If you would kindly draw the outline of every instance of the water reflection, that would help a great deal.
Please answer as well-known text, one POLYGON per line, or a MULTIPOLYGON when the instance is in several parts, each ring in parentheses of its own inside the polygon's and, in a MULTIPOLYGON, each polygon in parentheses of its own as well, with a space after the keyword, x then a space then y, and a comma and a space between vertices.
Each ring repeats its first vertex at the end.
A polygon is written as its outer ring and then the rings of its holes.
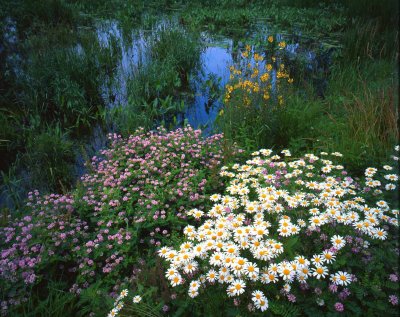
POLYGON ((223 90, 229 79, 229 66, 233 64, 232 47, 232 41, 227 40, 224 44, 229 43, 228 47, 216 46, 210 46, 205 48, 201 55, 201 69, 191 82, 195 92, 195 96, 193 102, 187 106, 187 109, 184 114, 184 119, 192 126, 196 128, 202 127, 205 134, 209 134, 214 127, 213 124, 216 118, 219 109, 222 106, 220 98, 214 99, 210 91, 213 87, 205 87, 209 89, 204 89, 204 85, 207 80, 211 80, 210 83, 215 82, 218 90, 223 90))
MULTIPOLYGON (((260 21, 253 31, 247 30, 246 39, 241 41, 237 38, 212 34, 204 32, 200 34, 200 40, 202 44, 199 67, 194 73, 190 74, 189 81, 190 92, 186 92, 178 97, 185 101, 186 108, 183 112, 177 115, 177 124, 182 125, 185 121, 195 128, 201 128, 205 136, 213 133, 216 129, 215 120, 222 105, 221 97, 225 86, 229 80, 229 66, 240 62, 240 53, 249 42, 255 49, 262 51, 263 44, 265 44, 269 35, 274 35, 275 40, 284 40, 288 43, 283 53, 286 63, 294 63, 290 68, 291 72, 302 72, 306 71, 322 96, 326 83, 326 77, 331 61, 332 50, 328 51, 321 50, 322 44, 316 40, 302 37, 301 33, 293 34, 288 34, 272 32, 266 21, 260 21), (315 83, 315 73, 322 74, 315 83)), ((110 49, 117 62, 107 78, 101 85, 101 94, 107 109, 128 104, 129 100, 129 81, 133 79, 139 69, 149 62, 151 44, 161 31, 172 28, 178 28, 183 29, 178 16, 168 17, 163 16, 148 29, 123 29, 118 21, 100 21, 93 30, 100 47, 110 49)), ((113 124, 110 122, 105 125, 99 123, 92 127, 90 135, 82 138, 76 148, 75 174, 78 177, 87 172, 84 166, 85 161, 107 145, 107 133, 113 132, 113 124)), ((4 29, 7 46, 0 46, 0 57, 5 55, 6 49, 12 50, 17 40, 15 23, 8 21, 4 29)), ((7 62, 17 74, 22 73, 22 67, 19 67, 19 54, 7 54, 15 59, 7 62)), ((78 54, 85 54, 85 48, 80 44, 76 44, 72 49, 78 54)), ((276 70, 272 70, 272 84, 276 74, 276 70)), ((3 200, 0 194, 0 202, 3 200)))

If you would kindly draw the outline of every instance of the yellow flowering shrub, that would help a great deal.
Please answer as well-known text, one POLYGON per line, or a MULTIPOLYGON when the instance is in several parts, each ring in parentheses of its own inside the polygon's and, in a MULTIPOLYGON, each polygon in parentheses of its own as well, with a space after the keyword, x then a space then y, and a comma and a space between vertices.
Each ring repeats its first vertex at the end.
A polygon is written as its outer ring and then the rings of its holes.
POLYGON ((243 148, 249 150, 254 150, 255 148, 270 147, 273 139, 279 129, 279 123, 277 119, 281 111, 285 111, 284 102, 284 98, 293 81, 288 72, 282 60, 282 51, 286 44, 285 42, 274 43, 274 39, 271 35, 268 39, 267 46, 270 46, 268 53, 256 52, 251 46, 247 45, 241 54, 241 58, 234 65, 230 66, 230 79, 225 88, 225 92, 223 96, 224 106, 220 111, 219 115, 216 122, 227 138, 236 142, 243 148), (271 56, 270 52, 276 52, 275 56, 271 56))
MULTIPOLYGON (((285 83, 292 83, 293 79, 289 77, 284 64, 279 61, 276 57, 271 57, 270 62, 262 55, 253 51, 248 44, 245 49, 241 54, 242 59, 235 65, 230 66, 230 80, 225 89, 224 102, 227 107, 235 106, 240 107, 242 106, 247 107, 251 106, 256 107, 261 107, 273 104, 275 103, 270 101, 276 96, 275 100, 279 105, 283 105, 283 98, 281 91, 285 83)), ((286 46, 286 42, 281 42, 277 45, 282 49, 286 46)), ((268 41, 272 40, 271 36, 268 41)))

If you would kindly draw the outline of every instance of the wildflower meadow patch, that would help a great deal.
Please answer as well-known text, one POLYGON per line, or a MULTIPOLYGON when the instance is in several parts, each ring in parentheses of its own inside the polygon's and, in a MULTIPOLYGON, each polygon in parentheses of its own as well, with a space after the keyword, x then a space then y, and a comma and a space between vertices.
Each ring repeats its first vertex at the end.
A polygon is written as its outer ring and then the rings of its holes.
MULTIPOLYGON (((394 312, 398 297, 390 292, 398 291, 398 269, 396 262, 399 250, 396 240, 398 236, 398 210, 396 206, 398 179, 398 156, 393 156, 394 164, 384 165, 381 169, 367 168, 363 178, 352 178, 341 165, 342 153, 306 154, 302 157, 293 157, 288 149, 274 155, 271 150, 256 151, 243 165, 237 164, 222 167, 220 175, 226 179, 224 192, 211 195, 212 207, 204 211, 193 209, 187 210, 188 217, 202 220, 198 226, 188 225, 183 230, 184 239, 180 245, 164 246, 157 252, 166 262, 165 278, 178 293, 186 293, 187 300, 199 300, 203 305, 227 301, 244 314, 269 311, 278 315, 322 314, 333 315, 342 313, 359 315, 363 309, 376 313, 384 308, 394 312), (368 295, 364 287, 380 276, 385 279, 374 292, 378 306, 373 306, 365 302, 368 295), (388 272, 384 267, 383 258, 393 266, 388 272), (214 294, 212 300, 206 293, 214 294)), ((119 309, 116 305, 109 316, 118 315, 119 309)))
POLYGON ((354 314, 359 315, 364 311, 374 314, 385 311, 395 311, 398 304, 398 178, 398 146, 392 161, 379 168, 368 167, 362 177, 351 177, 342 165, 343 155, 336 152, 295 156, 287 149, 275 155, 272 150, 259 150, 243 161, 243 152, 237 148, 225 149, 223 134, 203 138, 200 131, 188 127, 169 132, 163 129, 147 133, 142 130, 125 139, 115 134, 109 136, 110 146, 92 159, 75 190, 67 195, 43 195, 36 191, 30 192, 23 214, 1 229, 2 249, 0 265, 3 316, 31 301, 30 296, 40 289, 48 289, 43 296, 51 294, 51 280, 62 279, 69 291, 92 316, 101 315, 104 309, 100 302, 112 304, 109 298, 116 298, 108 316, 135 315, 158 316, 162 313, 173 315, 214 316, 216 310, 226 315, 271 313, 278 316, 354 314), (226 154, 238 161, 223 166, 226 154))
POLYGON ((83 176, 76 190, 69 195, 42 195, 37 191, 30 192, 24 214, 0 230, 2 249, 0 267, 1 287, 5 297, 2 302, 3 311, 7 312, 8 307, 17 306, 27 300, 36 287, 44 287, 50 278, 64 276, 69 282, 70 291, 78 296, 101 278, 101 286, 112 293, 116 281, 120 281, 116 287, 136 274, 131 268, 142 257, 152 257, 156 247, 169 240, 172 234, 186 224, 187 215, 185 210, 189 205, 204 210, 208 190, 220 187, 218 169, 223 160, 222 135, 214 135, 205 139, 201 135, 201 131, 187 127, 170 132, 162 129, 148 133, 138 130, 136 134, 124 139, 117 135, 110 135, 110 147, 91 159, 90 172, 83 176))

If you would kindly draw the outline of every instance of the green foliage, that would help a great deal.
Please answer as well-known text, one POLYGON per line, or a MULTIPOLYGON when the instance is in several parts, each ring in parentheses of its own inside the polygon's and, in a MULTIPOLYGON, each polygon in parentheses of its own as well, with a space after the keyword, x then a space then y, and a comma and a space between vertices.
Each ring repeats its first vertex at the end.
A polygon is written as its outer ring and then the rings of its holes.
POLYGON ((107 314, 108 308, 112 306, 113 302, 109 295, 107 294, 106 289, 103 285, 101 281, 99 281, 82 290, 79 295, 79 299, 76 305, 78 307, 77 312, 78 310, 77 316, 88 316, 91 312, 95 316, 104 316, 107 314))
POLYGON ((269 303, 271 311, 277 316, 288 317, 293 317, 300 316, 300 309, 296 306, 293 304, 287 303, 283 304, 278 302, 270 301, 269 303))
POLYGON ((32 291, 32 292, 23 307, 19 309, 15 309, 11 308, 10 315, 17 317, 33 317, 37 316, 50 317, 62 317, 76 315, 76 297, 65 289, 65 282, 52 280, 48 284, 46 291, 40 290, 32 291))
POLYGON ((334 72, 332 76, 332 83, 326 99, 327 105, 326 109, 329 120, 319 127, 321 146, 331 149, 335 148, 343 153, 347 153, 349 158, 349 166, 354 169, 361 170, 363 166, 376 164, 387 156, 398 137, 399 133, 397 123, 398 114, 397 89, 396 76, 390 63, 382 62, 378 64, 368 63, 361 68, 349 66, 334 72))
POLYGON ((184 81, 187 81, 189 72, 193 71, 199 64, 200 50, 200 43, 198 37, 191 33, 188 33, 176 27, 174 28, 167 27, 166 29, 156 33, 151 43, 151 54, 153 59, 165 63, 169 63, 173 69, 179 73, 179 77, 184 81))
POLYGON ((73 177, 72 165, 74 161, 73 143, 68 139, 67 135, 62 133, 59 127, 49 128, 45 131, 39 134, 31 136, 27 143, 27 150, 24 158, 32 181, 32 185, 36 188, 42 187, 45 183, 47 188, 55 188, 59 190, 65 190, 71 182, 73 177))
MULTIPOLYGON (((397 84, 392 62, 383 61, 366 63, 358 66, 353 64, 333 68, 325 98, 316 97, 313 91, 308 89, 303 93, 289 93, 286 97, 285 106, 276 113, 276 131, 268 136, 270 143, 278 148, 287 148, 296 149, 302 152, 317 149, 335 151, 346 153, 346 164, 350 171, 360 173, 364 167, 380 164, 390 152, 398 137, 397 119, 398 115, 397 109, 398 105, 396 88, 397 84)), ((257 125, 253 123, 247 129, 253 129, 257 125)), ((265 122, 256 117, 253 121, 260 120, 260 125, 265 122)))
POLYGON ((181 90, 188 89, 188 81, 190 73, 194 71, 199 64, 200 48, 198 38, 177 28, 167 28, 156 33, 150 40, 150 52, 151 58, 143 65, 137 69, 129 83, 128 88, 128 95, 130 103, 136 104, 145 102, 152 103, 157 99, 163 99, 169 96, 177 96, 181 90))
POLYGON ((147 130, 153 128, 155 122, 161 122, 165 126, 167 122, 172 121, 172 128, 174 123, 176 124, 175 115, 183 111, 184 109, 184 103, 175 101, 171 96, 167 96, 165 99, 155 98, 150 104, 142 99, 142 103, 133 101, 128 103, 127 105, 116 107, 111 110, 111 120, 118 131, 124 135, 127 136, 131 134, 141 126, 147 130))
POLYGON ((40 24, 52 26, 61 25, 74 26, 79 20, 79 14, 75 7, 63 0, 18 0, 16 1, 4 1, 4 5, 11 16, 17 21, 19 35, 22 35, 31 28, 35 28, 40 24))
POLYGON ((291 1, 286 5, 281 1, 271 1, 267 4, 263 1, 253 1, 250 4, 242 5, 241 1, 235 1, 234 3, 222 1, 213 1, 212 5, 194 3, 185 9, 182 16, 183 22, 193 29, 204 29, 226 35, 233 35, 248 42, 248 35, 245 29, 251 29, 256 30, 259 26, 258 21, 266 19, 273 22, 274 27, 278 26, 288 29, 292 29, 301 28, 303 32, 311 36, 319 37, 341 31, 346 23, 346 19, 340 7, 334 5, 316 6, 307 8, 293 7, 289 5, 293 2, 291 1))
POLYGON ((164 62, 156 60, 148 63, 146 66, 140 68, 135 72, 134 77, 128 84, 128 95, 130 102, 134 103, 138 102, 139 103, 143 101, 151 102, 157 98, 164 98, 171 94, 176 95, 178 91, 182 86, 182 82, 177 71, 172 64, 168 63, 168 61, 164 62))
POLYGON ((4 203, 4 205, 8 207, 17 209, 21 207, 21 203, 23 200, 21 193, 22 182, 22 178, 18 176, 17 167, 19 164, 15 162, 8 168, 6 172, 1 171, 1 182, 0 186, 1 198, 4 203))
MULTIPOLYGON (((31 39, 26 45, 28 50, 35 50, 39 48, 31 57, 31 61, 26 65, 25 74, 20 83, 22 92, 20 100, 29 113, 38 114, 47 122, 58 122, 65 128, 78 128, 84 126, 89 126, 102 103, 99 87, 104 75, 100 58, 105 50, 93 44, 82 48, 82 53, 76 48, 57 47, 40 49, 43 44, 31 39)), ((88 43, 84 37, 82 44, 88 43)))
POLYGON ((343 63, 348 63, 350 60, 359 62, 363 60, 387 58, 395 60, 399 43, 398 40, 398 32, 391 29, 385 30, 382 21, 376 19, 364 21, 366 20, 355 19, 357 20, 352 20, 347 31, 343 35, 342 43, 343 47, 342 56, 343 63))

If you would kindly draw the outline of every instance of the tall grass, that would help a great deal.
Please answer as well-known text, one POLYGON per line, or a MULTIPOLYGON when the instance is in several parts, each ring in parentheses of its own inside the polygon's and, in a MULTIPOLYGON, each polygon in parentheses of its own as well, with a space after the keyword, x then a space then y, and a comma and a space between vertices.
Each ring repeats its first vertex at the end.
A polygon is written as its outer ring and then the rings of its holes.
POLYGON ((66 289, 66 283, 62 281, 50 280, 45 290, 43 289, 33 289, 30 296, 25 304, 17 308, 10 307, 10 315, 17 317, 33 317, 37 316, 50 317, 60 317, 76 315, 77 309, 77 301, 75 296, 66 289))
POLYGON ((394 60, 398 57, 398 48, 399 44, 398 37, 399 35, 398 28, 388 29, 384 29, 385 25, 383 24, 382 20, 378 19, 363 20, 359 19, 353 19, 347 31, 343 35, 342 41, 343 45, 343 62, 346 63, 350 60, 359 62, 368 59, 372 60, 386 58, 394 60))
POLYGON ((181 79, 187 82, 188 75, 192 71, 199 65, 200 49, 201 49, 199 39, 198 37, 179 28, 175 27, 176 28, 167 28, 160 32, 157 32, 152 40, 151 49, 152 59, 169 63, 170 63, 174 70, 178 72, 181 79))
POLYGON ((188 79, 191 72, 194 72, 199 63, 200 53, 200 43, 198 38, 192 34, 186 32, 179 28, 172 26, 171 29, 165 28, 155 33, 149 40, 149 46, 150 56, 148 61, 137 69, 129 85, 128 92, 130 100, 150 102, 157 98, 164 98, 170 95, 176 95, 182 90, 188 88, 188 79))
POLYGON ((305 151, 318 148, 322 150, 338 151, 346 154, 346 166, 354 172, 360 172, 367 165, 379 164, 386 158, 398 140, 399 135, 398 122, 399 118, 398 109, 397 74, 394 70, 393 63, 385 61, 372 61, 357 65, 351 64, 334 67, 324 99, 315 97, 310 92, 305 96, 295 94, 288 97, 287 104, 283 111, 279 114, 279 128, 274 144, 305 151))
POLYGON ((102 106, 103 102, 101 97, 100 84, 104 79, 105 75, 103 65, 102 55, 111 54, 106 49, 96 45, 96 39, 92 37, 93 44, 85 46, 85 42, 74 47, 51 47, 39 42, 47 39, 42 37, 40 41, 36 39, 26 43, 27 47, 33 51, 20 79, 21 91, 21 102, 28 112, 39 113, 47 122, 52 121, 60 122, 63 127, 68 128, 73 127, 78 128, 83 125, 88 126, 102 106))
POLYGON ((48 128, 40 134, 35 134, 31 136, 27 143, 27 150, 24 156, 26 164, 31 180, 31 184, 34 188, 55 189, 59 192, 65 192, 73 180, 73 172, 72 168, 74 161, 73 143, 69 140, 67 135, 60 130, 58 126, 52 128, 48 128))
POLYGON ((80 20, 79 12, 76 7, 71 4, 67 1, 61 0, 18 0, 14 1, 6 0, 2 2, 0 7, 4 13, 17 22, 17 30, 20 37, 23 38, 33 30, 40 30, 41 26, 45 25, 53 27, 57 25, 62 25, 72 27, 77 24, 80 20))
POLYGON ((326 137, 325 144, 330 148, 336 147, 337 149, 347 153, 350 158, 355 169, 381 161, 387 155, 398 140, 399 133, 398 128, 398 109, 397 74, 393 62, 383 61, 372 61, 363 64, 358 67, 351 64, 339 67, 333 71, 330 90, 327 99, 327 114, 332 118, 330 126, 331 134, 330 142, 326 137))

